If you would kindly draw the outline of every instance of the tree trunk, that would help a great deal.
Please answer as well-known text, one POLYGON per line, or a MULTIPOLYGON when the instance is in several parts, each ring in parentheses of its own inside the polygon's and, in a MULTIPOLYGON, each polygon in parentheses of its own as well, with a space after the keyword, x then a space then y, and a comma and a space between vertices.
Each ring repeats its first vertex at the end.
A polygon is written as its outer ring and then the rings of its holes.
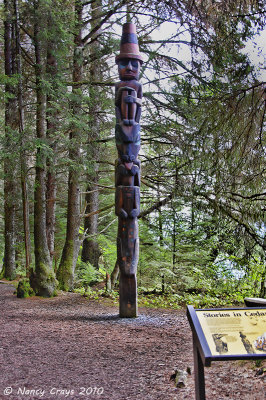
POLYGON ((46 203, 46 230, 48 247, 50 255, 51 261, 53 260, 55 247, 54 244, 55 229, 55 225, 56 197, 57 188, 56 177, 54 171, 50 167, 50 161, 47 164, 48 169, 47 176, 47 180, 46 203))
MULTIPOLYGON (((91 263, 96 269, 99 269, 99 258, 101 253, 96 237, 98 230, 98 214, 95 214, 84 218, 84 230, 89 237, 86 237, 83 242, 82 253, 82 261, 91 263)), ((85 199, 86 203, 86 214, 96 211, 99 207, 99 196, 97 188, 98 178, 98 173, 93 180, 95 183, 95 187, 94 184, 87 186, 87 191, 85 199)), ((91 177, 86 177, 91 179, 91 177)))
POLYGON ((75 5, 76 26, 77 32, 74 39, 75 47, 73 61, 73 82, 76 82, 72 89, 72 119, 75 120, 72 124, 70 131, 70 142, 69 157, 71 166, 69 170, 68 189, 67 229, 66 238, 57 274, 58 281, 61 289, 68 291, 73 289, 74 279, 74 275, 80 244, 79 236, 80 218, 80 188, 79 184, 80 174, 79 166, 80 156, 80 147, 81 133, 78 125, 81 112, 81 98, 82 94, 80 81, 82 81, 83 69, 83 54, 82 31, 82 5, 80 1, 76 0, 75 5))
POLYGON ((45 70, 44 65, 44 53, 43 44, 40 39, 40 21, 44 21, 45 17, 41 11, 40 2, 35 2, 35 15, 34 38, 36 62, 35 70, 36 76, 36 95, 37 99, 36 120, 36 134, 40 144, 37 150, 36 161, 36 173, 34 199, 34 233, 35 255, 35 272, 31 276, 31 284, 37 295, 49 297, 54 295, 56 284, 55 274, 53 270, 48 247, 46 232, 46 156, 43 147, 46 137, 46 97, 43 85, 44 74, 45 70))
POLYGON ((118 264, 117 260, 114 268, 111 274, 111 290, 115 290, 114 289, 119 273, 119 262, 118 264))
MULTIPOLYGON (((74 274, 79 250, 80 244, 79 236, 80 216, 80 203, 79 194, 80 194, 78 177, 76 172, 72 170, 73 171, 69 171, 68 190, 68 198, 67 221, 66 239, 57 273, 57 276, 59 283, 60 288, 63 290, 69 291, 73 289, 74 281, 74 274)), ((73 150, 70 155, 73 156, 73 150)))
POLYGON ((174 207, 172 204, 173 216, 173 226, 172 243, 172 257, 173 267, 173 271, 175 271, 176 259, 177 245, 176 241, 177 235, 177 223, 176 212, 174 207))
MULTIPOLYGON (((261 279, 260 296, 262 298, 266 298, 266 258, 265 253, 262 253, 261 256, 261 263, 263 263, 264 267, 264 271, 263 271, 261 279)), ((264 246, 266 246, 266 234, 264 234, 264 246)))
MULTIPOLYGON (((101 100, 96 87, 91 85, 89 90, 90 98, 90 114, 91 120, 88 138, 87 160, 92 160, 89 167, 91 172, 87 174, 87 180, 88 184, 86 190, 86 194, 85 198, 86 204, 86 214, 90 214, 99 209, 99 200, 98 183, 99 179, 98 172, 99 146, 96 142, 100 135, 100 131, 101 123, 99 117, 99 111, 101 108, 101 100), (92 164, 94 168, 91 167, 92 164)), ((82 261, 91 263, 96 269, 99 269, 99 259, 101 252, 96 238, 98 231, 98 213, 96 213, 84 218, 84 230, 87 236, 83 241, 82 254, 82 261)), ((90 45, 90 52, 91 60, 89 74, 90 74, 89 78, 92 83, 95 81, 100 82, 102 77, 97 54, 99 54, 100 49, 100 45, 97 39, 90 45)), ((93 8, 91 12, 91 16, 92 20, 91 29, 98 25, 100 19, 102 0, 95 0, 93 3, 93 8)), ((96 31, 92 40, 99 35, 100 31, 96 31)))
MULTIPOLYGON (((46 204, 46 227, 47 239, 51 260, 53 260, 54 254, 54 249, 55 221, 57 184, 54 163, 55 159, 54 155, 56 150, 56 133, 59 124, 57 108, 52 103, 57 101, 57 89, 58 69, 56 55, 56 50, 57 50, 55 34, 53 32, 52 38, 48 41, 47 52, 47 63, 46 70, 51 87, 50 92, 47 96, 47 135, 48 143, 52 151, 52 155, 47 160, 47 181, 46 204)), ((49 31, 51 32, 55 23, 53 20, 52 13, 49 13, 48 24, 49 31)))
MULTIPOLYGON (((162 213, 161 208, 158 208, 158 220, 159 238, 159 243, 161 251, 163 250, 163 243, 164 239, 163 234, 163 230, 162 213)), ((165 277, 164 272, 161 276, 162 280, 161 282, 162 284, 162 293, 165 293, 165 277)), ((160 201, 160 185, 158 182, 157 189, 157 199, 159 203, 160 201)), ((161 170, 161 165, 160 168, 161 170)))
MULTIPOLYGON (((172 199, 171 203, 171 207, 173 212, 173 231, 172 238, 173 254, 172 258, 173 262, 173 272, 175 272, 175 268, 177 256, 177 217, 176 210, 173 203, 174 202, 172 199)), ((176 189, 178 185, 178 175, 177 162, 177 158, 175 155, 175 185, 176 189)))
POLYGON ((19 10, 18 0, 14 0, 14 7, 16 26, 16 67, 17 73, 19 77, 18 84, 18 104, 19 122, 20 144, 20 158, 21 180, 22 205, 23 209, 23 228, 24 234, 25 256, 25 263, 26 275, 28 278, 30 274, 31 254, 31 241, 30 234, 29 211, 28 191, 27 178, 27 165, 25 148, 24 117, 24 111, 22 82, 21 59, 20 29, 19 26, 20 25, 19 10))
POLYGON ((262 275, 261 285, 260 290, 260 295, 258 295, 262 298, 266 298, 266 267, 265 270, 263 274, 262 275))
MULTIPOLYGON (((8 279, 14 279, 16 275, 15 250, 15 207, 16 183, 16 158, 14 152, 18 125, 17 102, 16 91, 13 84, 7 80, 5 87, 6 98, 7 97, 5 109, 5 134, 4 157, 4 205, 5 227, 4 226, 5 236, 4 265, 3 276, 8 279)), ((4 34, 5 48, 5 73, 10 79, 15 73, 14 64, 15 60, 14 43, 14 39, 12 33, 14 25, 13 20, 14 12, 11 0, 4 0, 5 12, 4 34)))

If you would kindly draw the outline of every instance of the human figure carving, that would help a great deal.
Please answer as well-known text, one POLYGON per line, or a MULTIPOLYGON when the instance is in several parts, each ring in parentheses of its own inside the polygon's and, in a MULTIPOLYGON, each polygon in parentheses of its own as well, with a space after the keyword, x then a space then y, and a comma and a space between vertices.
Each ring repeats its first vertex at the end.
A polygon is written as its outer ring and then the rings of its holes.
POLYGON ((125 58, 118 61, 119 76, 121 80, 118 84, 116 84, 115 104, 117 108, 117 117, 118 121, 122 121, 124 125, 129 126, 134 125, 140 121, 140 117, 142 100, 142 85, 138 81, 139 77, 140 63, 138 60, 125 58))

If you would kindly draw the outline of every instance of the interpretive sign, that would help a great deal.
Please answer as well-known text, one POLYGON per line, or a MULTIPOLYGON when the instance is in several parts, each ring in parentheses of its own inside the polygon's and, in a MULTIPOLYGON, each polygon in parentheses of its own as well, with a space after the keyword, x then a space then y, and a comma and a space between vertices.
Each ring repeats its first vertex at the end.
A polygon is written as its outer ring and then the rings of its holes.
POLYGON ((241 359, 249 359, 266 358, 266 307, 254 308, 202 309, 195 309, 191 306, 187 306, 187 315, 192 331, 193 337, 195 380, 196 400, 205 400, 204 366, 210 366, 212 361, 223 361, 241 359))

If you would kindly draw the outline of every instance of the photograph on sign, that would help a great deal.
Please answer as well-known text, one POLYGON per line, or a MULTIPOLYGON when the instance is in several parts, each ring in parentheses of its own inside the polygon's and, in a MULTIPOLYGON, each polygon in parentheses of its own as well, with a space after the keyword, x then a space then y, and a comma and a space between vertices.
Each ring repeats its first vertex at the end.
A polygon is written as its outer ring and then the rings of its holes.
POLYGON ((242 354, 266 354, 266 309, 257 309, 253 308, 253 309, 215 310, 196 310, 196 314, 210 349, 212 355, 229 355, 227 356, 242 354))

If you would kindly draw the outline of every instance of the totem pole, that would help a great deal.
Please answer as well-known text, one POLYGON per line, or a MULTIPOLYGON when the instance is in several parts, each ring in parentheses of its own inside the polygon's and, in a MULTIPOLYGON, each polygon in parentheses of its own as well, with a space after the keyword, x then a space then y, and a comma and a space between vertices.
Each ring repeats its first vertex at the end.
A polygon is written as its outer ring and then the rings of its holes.
POLYGON ((120 317, 137 317, 137 285, 136 276, 139 253, 138 222, 137 218, 140 212, 140 162, 138 159, 138 155, 140 148, 140 121, 142 98, 142 85, 138 82, 140 67, 143 61, 139 51, 135 25, 131 23, 125 23, 123 27, 120 49, 120 54, 116 56, 116 63, 118 67, 120 82, 115 85, 115 98, 116 120, 115 135, 116 145, 118 152, 118 159, 116 160, 115 177, 116 192, 115 205, 115 211, 118 218, 117 253, 117 261, 119 265, 120 273, 120 281, 119 285, 120 299, 120 317))

